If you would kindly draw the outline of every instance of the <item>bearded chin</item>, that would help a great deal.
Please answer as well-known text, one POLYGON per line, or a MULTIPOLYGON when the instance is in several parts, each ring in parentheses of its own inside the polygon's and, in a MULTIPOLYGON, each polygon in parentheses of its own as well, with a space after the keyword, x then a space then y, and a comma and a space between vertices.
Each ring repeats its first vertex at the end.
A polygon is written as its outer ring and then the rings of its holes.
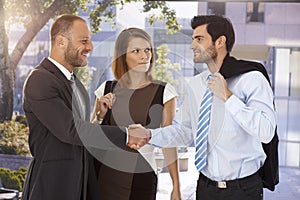
POLYGON ((77 61, 72 61, 71 63, 73 67, 84 67, 88 64, 87 63, 86 61, 81 61, 75 62, 77 61))
POLYGON ((87 61, 81 61, 81 63, 76 63, 74 62, 73 66, 76 67, 83 67, 87 65, 87 61))
POLYGON ((65 60, 69 63, 74 67, 83 67, 87 65, 87 61, 86 60, 82 60, 78 58, 79 57, 65 55, 65 60))

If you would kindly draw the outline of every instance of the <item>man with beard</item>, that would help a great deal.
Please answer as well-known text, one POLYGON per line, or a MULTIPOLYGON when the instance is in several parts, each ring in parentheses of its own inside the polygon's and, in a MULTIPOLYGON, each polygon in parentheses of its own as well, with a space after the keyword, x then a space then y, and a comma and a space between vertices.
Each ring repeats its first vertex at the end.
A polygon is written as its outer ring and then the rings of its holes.
MULTIPOLYGON (((55 20, 50 31, 51 44, 50 55, 48 58, 44 58, 40 64, 32 70, 25 83, 24 90, 23 108, 26 115, 29 127, 29 143, 30 149, 33 159, 29 168, 23 191, 22 199, 27 200, 71 200, 100 199, 96 192, 97 182, 91 158, 86 147, 93 148, 116 150, 125 149, 126 145, 126 129, 112 126, 101 126, 89 123, 90 105, 89 98, 87 92, 82 84, 73 73, 74 68, 86 65, 88 53, 93 50, 90 32, 86 21, 77 16, 71 15, 62 15, 55 20)), ((145 141, 145 139, 140 140, 129 135, 127 140, 142 145, 145 141)))
MULTIPOLYGON (((266 156, 261 143, 269 143, 273 137, 276 126, 276 117, 273 105, 273 94, 265 68, 259 63, 241 60, 237 60, 229 55, 235 40, 235 36, 232 24, 228 19, 220 16, 208 15, 210 16, 195 16, 191 22, 193 30, 192 43, 190 47, 194 53, 194 63, 207 63, 208 69, 195 76, 190 80, 184 100, 171 125, 163 128, 151 130, 152 137, 149 143, 160 147, 189 146, 194 143, 196 148, 195 159, 195 164, 199 174, 196 193, 196 200, 259 200, 263 199, 263 183, 258 171, 265 162, 266 156)), ((145 133, 150 131, 138 125, 131 125, 128 132, 136 132, 145 133)), ((132 143, 131 148, 137 148, 132 143)))

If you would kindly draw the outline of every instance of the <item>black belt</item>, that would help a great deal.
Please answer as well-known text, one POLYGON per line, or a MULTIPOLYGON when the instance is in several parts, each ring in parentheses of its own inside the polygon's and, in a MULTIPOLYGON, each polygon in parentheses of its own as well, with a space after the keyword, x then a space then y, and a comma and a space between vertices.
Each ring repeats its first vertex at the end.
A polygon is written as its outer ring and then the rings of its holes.
POLYGON ((206 184, 215 186, 215 187, 224 189, 229 188, 239 188, 243 185, 248 184, 248 183, 253 181, 254 183, 259 177, 258 172, 255 173, 249 176, 242 178, 233 180, 225 181, 214 181, 208 178, 200 172, 199 179, 207 183, 206 184))

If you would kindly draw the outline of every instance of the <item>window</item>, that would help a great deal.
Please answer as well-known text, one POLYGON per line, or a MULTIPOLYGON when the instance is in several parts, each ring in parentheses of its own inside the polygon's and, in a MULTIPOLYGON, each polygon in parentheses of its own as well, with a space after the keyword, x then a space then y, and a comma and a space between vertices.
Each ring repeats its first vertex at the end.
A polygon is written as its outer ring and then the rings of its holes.
POLYGON ((265 5, 264 3, 254 2, 249 2, 251 3, 247 3, 247 10, 246 23, 257 22, 264 23, 264 19, 265 5))
POLYGON ((207 7, 207 14, 212 15, 219 15, 224 16, 225 14, 225 3, 223 2, 208 2, 207 7))

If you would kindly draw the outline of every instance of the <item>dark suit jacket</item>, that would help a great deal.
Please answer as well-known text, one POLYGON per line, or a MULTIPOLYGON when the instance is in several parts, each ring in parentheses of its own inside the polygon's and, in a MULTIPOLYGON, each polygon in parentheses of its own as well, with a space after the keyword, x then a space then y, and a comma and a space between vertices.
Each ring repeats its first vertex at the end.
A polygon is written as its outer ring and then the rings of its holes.
POLYGON ((99 199, 92 187, 97 185, 93 168, 90 164, 91 157, 86 147, 90 147, 102 149, 119 150, 117 146, 125 148, 126 138, 125 129, 111 126, 101 126, 89 123, 90 104, 88 95, 80 81, 76 79, 76 83, 84 96, 86 107, 86 114, 85 119, 81 119, 78 113, 78 107, 77 102, 72 101, 72 90, 70 83, 59 69, 51 62, 45 58, 30 74, 25 82, 23 100, 23 108, 25 112, 30 130, 29 137, 29 144, 33 159, 29 169, 23 191, 23 195, 22 199, 39 200, 69 200, 92 199, 99 199), (92 194, 93 196, 87 195, 92 194))
MULTIPOLYGON (((262 145, 267 157, 265 161, 263 166, 260 168, 259 173, 262 179, 263 183, 263 187, 264 187, 274 192, 276 186, 279 182, 279 169, 278 150, 278 146, 279 140, 277 132, 277 127, 276 127, 273 138, 269 143, 265 144, 262 143, 262 145)), ((248 61, 242 60, 238 60, 228 54, 227 54, 225 58, 221 67, 220 72, 224 77, 224 78, 228 78, 236 76, 251 71, 258 71, 262 73, 267 80, 271 87, 271 83, 267 72, 265 68, 262 64, 255 62, 248 61)))

